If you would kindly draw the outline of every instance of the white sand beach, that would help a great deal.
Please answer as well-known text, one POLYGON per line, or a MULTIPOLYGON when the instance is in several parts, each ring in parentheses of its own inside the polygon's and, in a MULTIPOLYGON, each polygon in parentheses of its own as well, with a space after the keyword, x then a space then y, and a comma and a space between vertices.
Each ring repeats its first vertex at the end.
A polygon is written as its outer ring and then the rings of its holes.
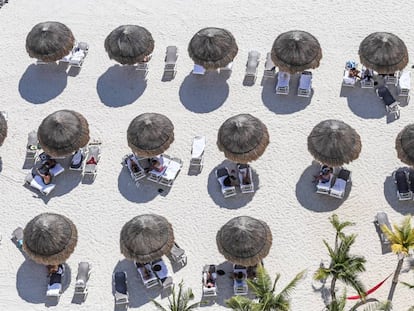
MULTIPOLYGON (((69 217, 78 228, 78 244, 67 263, 65 289, 58 304, 51 310, 113 310, 112 273, 118 270, 127 271, 131 310, 156 310, 152 298, 166 305, 168 301, 158 290, 146 290, 132 264, 120 253, 119 236, 123 224, 139 214, 154 213, 166 217, 173 226, 176 240, 187 253, 188 265, 172 274, 176 285, 183 279, 186 286, 193 289, 196 301, 201 300, 201 272, 204 264, 218 264, 228 274, 218 279, 218 295, 216 304, 198 308, 207 311, 226 310, 225 301, 232 296, 231 266, 217 250, 215 233, 232 217, 247 215, 266 221, 272 230, 273 244, 264 264, 271 276, 281 272, 280 290, 300 271, 308 268, 307 275, 294 292, 291 305, 293 311, 322 310, 324 305, 321 293, 312 289, 312 276, 322 259, 329 259, 322 239, 333 244, 334 232, 328 219, 334 212, 342 219, 357 223, 345 232, 359 234, 351 253, 367 258, 366 271, 360 276, 367 288, 371 288, 393 272, 397 264, 397 256, 389 252, 384 254, 373 221, 377 211, 386 211, 392 223, 400 223, 404 216, 414 211, 414 201, 398 202, 391 172, 404 165, 397 157, 394 140, 402 128, 414 120, 412 103, 401 102, 401 117, 397 120, 388 117, 382 101, 372 89, 341 88, 344 63, 350 59, 358 60, 359 43, 371 32, 382 31, 394 33, 405 42, 411 58, 406 70, 410 70, 414 56, 414 8, 410 1, 302 1, 158 0, 92 1, 10 0, 0 10, 0 110, 8 111, 8 136, 0 150, 2 164, 0 174, 0 235, 0 310, 45 310, 49 303, 45 296, 48 279, 44 267, 26 259, 9 239, 11 232, 42 212, 55 212, 69 217), (28 171, 24 166, 28 131, 36 130, 46 115, 61 109, 73 109, 87 117, 92 138, 102 140, 102 156, 95 182, 83 183, 79 173, 67 170, 56 179, 57 187, 47 198, 22 184, 28 171), (181 158, 185 163, 172 188, 159 194, 157 184, 146 182, 137 189, 126 169, 120 164, 122 157, 130 152, 126 137, 127 126, 134 117, 145 112, 157 112, 168 116, 174 125, 175 140, 165 154, 181 158), (226 119, 240 113, 250 113, 267 125, 271 141, 262 157, 251 164, 256 192, 224 199, 213 172, 222 165, 234 166, 217 147, 217 130, 226 119), (352 173, 352 182, 343 200, 317 194, 312 180, 319 168, 307 149, 307 136, 316 124, 325 119, 339 119, 352 126, 361 135, 362 149, 359 158, 346 166, 352 173), (295 96, 299 76, 292 77, 289 96, 275 95, 275 79, 268 79, 261 85, 265 58, 277 36, 283 32, 296 29, 308 31, 320 41, 323 55, 319 68, 313 70, 313 93, 309 99, 295 96), (58 67, 36 65, 25 49, 26 36, 35 24, 45 21, 60 21, 71 29, 77 40, 90 43, 89 52, 80 71, 58 67), (231 76, 227 79, 214 73, 201 77, 191 75, 193 64, 187 52, 188 41, 199 29, 210 26, 221 27, 233 32, 239 48, 231 76), (104 48, 104 40, 113 29, 122 24, 135 24, 148 28, 156 42, 146 81, 134 70, 110 60, 104 48), (74 283, 79 261, 89 261, 93 265, 88 297, 83 304, 73 303, 74 283), (195 176, 188 174, 192 137, 205 134, 207 142, 203 172, 195 176), (165 50, 171 44, 179 48, 176 78, 171 81, 162 81, 165 50), (259 50, 261 57, 256 83, 252 86, 242 85, 249 50, 259 50)), ((402 311, 414 304, 413 291, 399 284, 393 300, 394 310, 402 311)), ((407 259, 399 280, 414 283, 414 274, 407 259)), ((371 296, 386 301, 391 283, 391 278, 371 296)), ((346 294, 356 295, 350 288, 346 294)), ((344 286, 338 282, 339 293, 344 286)))

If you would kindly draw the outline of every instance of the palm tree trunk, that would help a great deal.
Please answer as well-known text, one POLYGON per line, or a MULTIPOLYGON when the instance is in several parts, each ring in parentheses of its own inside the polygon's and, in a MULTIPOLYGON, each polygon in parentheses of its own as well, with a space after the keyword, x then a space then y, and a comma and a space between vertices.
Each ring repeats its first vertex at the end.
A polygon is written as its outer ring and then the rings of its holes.
POLYGON ((405 258, 400 258, 402 259, 399 259, 393 278, 392 283, 388 296, 388 301, 392 301, 395 290, 398 283, 399 276, 401 271, 404 259, 405 258))
POLYGON ((335 301, 336 299, 335 287, 337 278, 335 277, 333 277, 331 283, 330 291, 331 293, 331 297, 332 301, 335 301))

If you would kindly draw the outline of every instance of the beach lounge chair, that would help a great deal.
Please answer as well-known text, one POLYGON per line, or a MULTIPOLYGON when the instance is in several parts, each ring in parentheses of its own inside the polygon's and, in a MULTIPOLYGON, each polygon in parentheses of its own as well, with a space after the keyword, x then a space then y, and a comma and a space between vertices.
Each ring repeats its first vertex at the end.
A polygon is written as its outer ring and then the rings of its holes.
POLYGON ((92 176, 90 177, 95 178, 97 173, 97 164, 99 163, 101 155, 101 142, 99 141, 93 141, 88 144, 88 150, 84 168, 84 174, 87 175, 92 176))
MULTIPOLYGON (((320 178, 318 182, 316 185, 316 193, 323 194, 329 194, 330 192, 332 181, 334 176, 331 170, 330 176, 329 174, 330 178, 328 181, 321 179, 320 178)), ((327 166, 323 165, 321 165, 320 173, 318 174, 322 174, 324 168, 327 168, 327 166)))
POLYGON ((277 77, 277 83, 275 88, 276 94, 287 95, 289 94, 289 88, 290 74, 286 72, 279 71, 277 77))
POLYGON ((381 229, 381 226, 384 225, 390 230, 392 231, 392 228, 388 219, 388 217, 386 213, 384 212, 378 212, 375 217, 375 221, 374 222, 379 228, 379 234, 381 242, 385 244, 390 244, 390 242, 387 237, 383 232, 381 229))
POLYGON ((151 266, 148 262, 147 264, 142 264, 135 262, 135 264, 137 268, 138 273, 140 276, 143 283, 146 288, 152 288, 152 287, 160 285, 159 279, 158 279, 156 275, 153 271, 151 266))
POLYGON ((367 68, 363 66, 360 73, 361 79, 360 84, 361 82, 361 88, 374 88, 374 71, 371 69, 367 68))
POLYGON ((161 284, 164 290, 170 289, 173 285, 173 280, 169 273, 168 269, 165 263, 162 259, 158 259, 160 260, 153 261, 151 264, 152 271, 153 271, 161 283, 161 284))
POLYGON ((204 151, 206 143, 206 139, 205 136, 195 136, 193 139, 191 152, 190 169, 193 169, 197 171, 197 172, 201 172, 203 167, 203 161, 204 151))
POLYGON ((253 50, 248 52, 248 59, 246 65, 245 79, 250 79, 254 82, 256 79, 256 78, 258 67, 260 60, 260 53, 257 51, 253 50))
POLYGON ((196 75, 204 75, 206 71, 206 70, 203 66, 196 64, 194 64, 194 67, 192 73, 196 75))
POLYGON ((250 165, 246 164, 240 164, 237 166, 240 185, 240 189, 242 193, 250 193, 254 192, 254 185, 252 179, 252 171, 250 165))
POLYGON ((224 180, 229 177, 230 179, 230 175, 227 167, 224 167, 217 169, 216 172, 215 171, 216 177, 221 187, 221 191, 224 197, 225 198, 227 198, 236 195, 236 191, 235 186, 227 186, 224 184, 224 180))
POLYGON ((355 61, 351 60, 345 63, 345 67, 344 72, 342 85, 348 87, 354 87, 356 83, 357 79, 358 78, 354 76, 350 76, 350 71, 352 68, 356 68, 357 64, 355 61))
POLYGON ((118 305, 125 306, 125 308, 128 308, 129 300, 129 298, 127 286, 127 275, 125 271, 118 271, 113 273, 114 296, 115 300, 115 305, 118 305))
POLYGON ((312 73, 309 71, 303 71, 300 77, 298 89, 298 93, 297 95, 301 97, 310 97, 311 93, 312 83, 312 73))
POLYGON ((64 274, 64 266, 60 264, 58 267, 58 271, 50 275, 50 279, 48 285, 46 295, 48 297, 56 297, 58 300, 61 295, 62 291, 62 278, 64 274))
POLYGON ((81 148, 73 154, 69 167, 70 170, 81 171, 83 170, 83 166, 86 158, 87 150, 86 148, 81 148))
POLYGON ((12 232, 11 239, 15 244, 17 248, 21 249, 23 244, 23 238, 24 234, 23 229, 22 227, 18 227, 12 232))
POLYGON ((272 53, 268 52, 266 58, 264 69, 263 77, 264 79, 269 78, 274 78, 275 76, 275 66, 271 58, 271 54, 272 53))
MULTIPOLYGON (((409 187, 410 191, 414 194, 414 169, 410 168, 408 171, 408 175, 409 187)), ((414 195, 413 196, 414 198, 414 195)))
POLYGON ((345 194, 347 184, 350 179, 351 172, 348 170, 342 168, 339 172, 336 178, 334 183, 330 189, 329 195, 340 199, 344 199, 343 198, 345 194))
POLYGON ((86 57, 88 53, 89 49, 89 45, 85 42, 79 42, 72 52, 72 54, 69 60, 69 65, 76 67, 81 67, 83 64, 84 60, 86 57))
POLYGON ((175 46, 168 46, 166 49, 165 63, 164 72, 164 77, 169 79, 173 79, 176 73, 176 64, 178 57, 178 48, 175 46))
POLYGON ((170 258, 174 263, 179 264, 182 266, 183 266, 187 264, 187 257, 185 253, 185 250, 179 247, 180 246, 176 243, 174 243, 169 255, 170 258))
POLYGON ((161 177, 164 173, 168 166, 170 162, 170 158, 167 156, 162 154, 161 155, 152 158, 155 158, 160 162, 161 166, 159 169, 153 169, 148 172, 148 177, 146 178, 150 181, 158 183, 159 182, 161 177))
POLYGON ((387 112, 393 114, 397 119, 400 115, 399 110, 399 104, 395 99, 389 90, 386 86, 381 86, 377 88, 376 92, 379 97, 383 99, 385 106, 387 112))
MULTIPOLYGON (((65 169, 63 167, 60 163, 55 163, 55 165, 53 167, 46 169, 42 166, 39 168, 39 172, 44 173, 47 171, 49 172, 52 177, 55 177, 59 175, 64 172, 65 169)), ((45 153, 43 153, 39 155, 39 157, 41 160, 42 165, 46 163, 47 161, 51 159, 50 156, 45 153)))
POLYGON ((393 173, 394 180, 397 188, 397 196, 400 201, 409 200, 411 200, 413 196, 412 197, 412 193, 409 188, 408 179, 406 171, 403 169, 399 169, 393 173))
POLYGON ((230 73, 232 72, 233 62, 233 61, 229 63, 224 67, 219 68, 219 69, 220 74, 222 72, 226 72, 230 73))
POLYGON ((399 96, 403 96, 408 97, 409 95, 411 84, 411 72, 407 70, 400 73, 398 81, 398 88, 399 96))
POLYGON ((205 265, 203 268, 202 275, 203 297, 213 297, 217 296, 216 281, 217 279, 216 266, 213 264, 209 265, 205 265))
POLYGON ((78 267, 78 272, 76 278, 75 286, 74 295, 78 295, 83 297, 85 300, 88 293, 88 287, 87 283, 89 279, 91 272, 91 264, 87 262, 79 262, 78 267))
POLYGON ((40 175, 34 175, 34 177, 30 171, 29 173, 26 177, 25 182, 33 188, 37 189, 38 190, 44 195, 48 196, 55 187, 57 185, 52 183, 45 185, 42 178, 40 175))
POLYGON ((395 85, 395 87, 398 83, 398 77, 399 73, 397 71, 396 73, 388 74, 385 75, 384 79, 386 84, 393 85, 395 85))
POLYGON ((183 165, 183 163, 181 159, 177 158, 172 158, 166 166, 166 168, 163 173, 160 177, 159 180, 159 184, 170 187, 172 186, 181 169, 183 165))
POLYGON ((246 295, 248 294, 247 275, 247 268, 243 266, 239 265, 235 265, 233 266, 234 286, 233 284, 234 291, 234 295, 246 295))
POLYGON ((41 148, 38 141, 37 132, 33 130, 28 134, 28 138, 26 150, 26 158, 29 159, 35 159, 37 154, 37 153, 41 148))
POLYGON ((133 154, 128 154, 123 157, 122 164, 126 166, 128 169, 130 173, 131 177, 134 181, 136 183, 141 179, 146 177, 145 172, 140 163, 139 164, 139 159, 133 154))

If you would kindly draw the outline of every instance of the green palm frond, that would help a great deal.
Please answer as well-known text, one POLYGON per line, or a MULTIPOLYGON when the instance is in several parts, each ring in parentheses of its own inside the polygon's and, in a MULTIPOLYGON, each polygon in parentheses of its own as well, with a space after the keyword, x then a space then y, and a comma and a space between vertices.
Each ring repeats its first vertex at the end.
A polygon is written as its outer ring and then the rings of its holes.
POLYGON ((157 310, 164 311, 169 311, 159 303, 153 299, 150 300, 155 304, 155 305, 157 309, 157 310))
POLYGON ((386 301, 384 302, 377 302, 373 304, 371 304, 366 307, 365 307, 363 311, 391 311, 392 309, 392 302, 390 301, 386 301))
MULTIPOLYGON (((256 270, 256 278, 253 280, 248 279, 247 282, 250 289, 255 293, 257 297, 261 297, 266 294, 265 293, 274 291, 275 290, 270 287, 272 286, 271 279, 269 275, 263 266, 259 263, 256 270)), ((276 281, 279 279, 280 275, 276 275, 276 281)))
POLYGON ((194 295, 191 289, 183 290, 183 280, 178 285, 179 289, 177 294, 176 291, 175 285, 173 285, 171 296, 168 297, 169 304, 168 308, 163 307, 161 304, 152 299, 152 301, 159 310, 164 311, 188 311, 193 310, 199 306, 199 302, 189 305, 190 301, 194 299, 194 295))
POLYGON ((253 301, 243 296, 233 296, 233 297, 225 301, 227 307, 228 307, 235 311, 253 311, 252 305, 253 307, 253 301))
POLYGON ((329 218, 330 222, 335 229, 338 234, 341 233, 344 228, 355 225, 355 223, 347 221, 343 222, 340 222, 339 217, 335 214, 334 214, 329 218))
MULTIPOLYGON (((304 278, 306 271, 307 270, 300 271, 285 287, 277 296, 282 296, 286 298, 290 298, 291 295, 294 290, 299 282, 300 281, 304 278)), ((274 285, 275 288, 276 283, 276 279, 274 285)))
POLYGON ((410 284, 406 282, 399 282, 402 284, 406 286, 410 289, 414 289, 414 284, 410 284))
POLYGON ((332 301, 326 306, 326 309, 329 311, 345 311, 346 299, 346 291, 344 291, 340 298, 332 301))

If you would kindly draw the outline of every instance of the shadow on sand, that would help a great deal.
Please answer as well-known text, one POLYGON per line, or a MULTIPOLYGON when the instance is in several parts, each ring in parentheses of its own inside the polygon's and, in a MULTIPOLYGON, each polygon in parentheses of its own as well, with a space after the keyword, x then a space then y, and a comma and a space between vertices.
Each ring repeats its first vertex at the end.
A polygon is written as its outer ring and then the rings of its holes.
POLYGON ((181 85, 179 91, 180 100, 185 107, 189 110, 196 113, 207 113, 216 110, 224 103, 228 96, 229 92, 229 87, 226 81, 229 76, 223 73, 221 74, 215 72, 208 72, 204 75, 199 76, 190 73, 184 80, 181 85))
MULTIPOLYGON (((253 198, 255 194, 259 187, 259 176, 252 166, 252 179, 254 186, 255 192, 249 193, 241 193, 239 186, 236 186, 237 195, 226 198, 225 199, 221 191, 220 185, 217 180, 215 173, 218 168, 223 167, 227 167, 230 171, 235 170, 234 174, 238 177, 237 172, 236 163, 226 160, 220 164, 215 167, 210 173, 208 177, 208 184, 207 186, 209 195, 213 199, 214 203, 220 207, 231 209, 236 209, 244 206, 248 204, 253 198)), ((238 178, 237 181, 238 184, 238 178)))
MULTIPOLYGON (((125 271, 127 275, 127 289, 129 293, 129 306, 133 308, 137 308, 145 304, 150 303, 152 304, 151 299, 155 299, 160 294, 161 288, 159 285, 154 288, 147 289, 143 284, 139 276, 135 266, 133 262, 125 259, 118 261, 112 272, 125 271)), ((113 310, 125 310, 121 307, 115 306, 113 310)), ((115 291, 114 284, 112 284, 112 292, 114 295, 115 291)))
POLYGON ((144 73, 141 71, 137 71, 134 66, 126 66, 114 65, 99 77, 97 83, 97 92, 102 103, 103 103, 107 106, 114 107, 120 107, 131 104, 137 100, 144 92, 147 86, 147 82, 144 73))
POLYGON ((271 111, 277 114, 291 114, 305 109, 310 103, 314 92, 312 88, 311 97, 303 97, 297 96, 297 88, 299 77, 299 75, 292 75, 290 82, 290 90, 288 95, 280 95, 275 92, 276 79, 272 78, 267 78, 262 81, 262 100, 265 106, 271 111))
POLYGON ((346 97, 348 105, 351 111, 356 115, 363 118, 368 119, 378 119, 383 118, 386 114, 385 106, 381 98, 377 96, 374 89, 364 89, 359 87, 359 84, 354 87, 347 87, 341 86, 340 97, 346 97))
MULTIPOLYGON (((22 264, 17 271, 16 282, 16 288, 19 296, 25 301, 36 304, 43 303, 47 306, 52 306, 57 304, 58 300, 54 298, 49 299, 46 295, 47 287, 49 280, 46 267, 43 265, 38 264, 28 258, 22 264)), ((62 281, 62 292, 64 292, 69 286, 71 282, 71 269, 65 262, 65 272, 62 281)))
POLYGON ((335 198, 328 195, 316 193, 316 187, 314 182, 313 184, 314 176, 318 176, 319 172, 320 166, 315 164, 307 167, 300 177, 296 185, 296 195, 297 199, 302 206, 312 211, 317 212, 330 212, 339 208, 348 197, 350 193, 352 186, 352 181, 348 182, 347 184, 344 198, 342 199, 335 198))
MULTIPOLYGON (((384 182, 384 195, 388 203, 393 209, 401 214, 406 215, 412 213, 414 206, 414 201, 412 200, 400 201, 397 196, 397 189, 392 175, 388 176, 387 176, 384 182)), ((408 166, 406 169, 408 170, 408 166)))
POLYGON ((66 66, 59 65, 55 63, 38 65, 33 64, 29 66, 23 74, 19 82, 18 89, 22 98, 31 103, 36 104, 43 104, 56 97, 66 88, 67 82, 66 66))

